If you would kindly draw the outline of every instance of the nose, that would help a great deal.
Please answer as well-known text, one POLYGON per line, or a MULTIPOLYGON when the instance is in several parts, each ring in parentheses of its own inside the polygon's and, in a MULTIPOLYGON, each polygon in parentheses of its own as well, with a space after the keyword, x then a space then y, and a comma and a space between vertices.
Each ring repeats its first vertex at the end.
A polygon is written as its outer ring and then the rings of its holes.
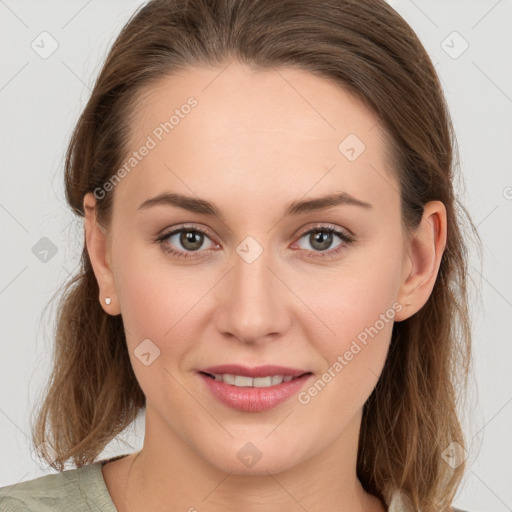
POLYGON ((254 259, 247 258, 243 251, 233 253, 233 268, 223 280, 222 287, 217 290, 219 307, 216 316, 216 327, 225 336, 234 337, 243 342, 254 344, 272 340, 279 337, 288 330, 291 324, 291 309, 290 292, 283 283, 284 280, 273 261, 269 250, 265 250, 254 259))

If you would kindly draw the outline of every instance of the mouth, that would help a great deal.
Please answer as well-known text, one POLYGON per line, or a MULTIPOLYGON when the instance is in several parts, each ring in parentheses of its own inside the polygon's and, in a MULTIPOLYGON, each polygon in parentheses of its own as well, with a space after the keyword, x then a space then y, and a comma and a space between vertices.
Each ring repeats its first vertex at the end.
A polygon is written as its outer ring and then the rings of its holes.
POLYGON ((241 387, 245 388, 249 387, 260 388, 268 388, 299 379, 307 375, 312 375, 312 372, 305 372, 299 375, 294 376, 281 374, 256 377, 251 377, 246 375, 242 375, 215 373, 211 373, 200 371, 200 373, 213 380, 237 387, 241 387))
POLYGON ((313 372, 301 372, 297 375, 285 375, 281 374, 253 377, 245 375, 240 375, 200 371, 196 373, 212 396, 225 406, 243 412, 262 412, 273 408, 285 402, 298 393, 313 377, 313 372))

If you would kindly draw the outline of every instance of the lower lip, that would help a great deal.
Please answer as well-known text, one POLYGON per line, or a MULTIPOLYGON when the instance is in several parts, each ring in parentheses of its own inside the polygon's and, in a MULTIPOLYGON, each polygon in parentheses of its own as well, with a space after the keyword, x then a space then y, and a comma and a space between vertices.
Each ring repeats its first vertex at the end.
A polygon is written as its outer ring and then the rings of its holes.
POLYGON ((307 374, 293 380, 272 386, 263 388, 249 387, 239 387, 215 380, 202 373, 198 373, 214 396, 215 396, 224 404, 235 409, 246 412, 257 412, 264 411, 277 406, 298 392, 313 375, 307 374))

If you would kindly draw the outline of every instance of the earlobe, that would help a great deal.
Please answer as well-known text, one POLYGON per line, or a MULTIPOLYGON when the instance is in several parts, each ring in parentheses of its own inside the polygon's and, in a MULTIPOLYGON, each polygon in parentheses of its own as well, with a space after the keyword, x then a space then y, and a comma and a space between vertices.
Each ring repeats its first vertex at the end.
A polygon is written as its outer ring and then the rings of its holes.
POLYGON ((111 315, 115 315, 120 314, 119 304, 116 299, 114 279, 110 264, 108 245, 108 237, 104 228, 97 222, 96 215, 96 200, 92 193, 87 193, 84 197, 84 203, 83 201, 85 215, 84 226, 84 240, 98 285, 100 292, 99 301, 105 312, 111 315))
POLYGON ((442 256, 446 246, 447 229, 446 212, 444 204, 439 201, 430 201, 425 206, 421 222, 407 245, 408 253, 406 257, 408 263, 398 298, 399 302, 405 306, 395 318, 395 322, 407 319, 421 309, 430 297, 436 281, 442 256))

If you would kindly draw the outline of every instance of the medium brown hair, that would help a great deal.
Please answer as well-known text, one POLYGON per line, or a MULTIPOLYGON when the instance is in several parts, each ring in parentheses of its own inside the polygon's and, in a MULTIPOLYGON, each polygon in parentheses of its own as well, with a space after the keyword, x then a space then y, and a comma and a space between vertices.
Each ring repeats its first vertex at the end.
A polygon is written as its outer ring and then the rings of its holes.
MULTIPOLYGON (((112 47, 72 135, 65 161, 66 199, 75 214, 84 217, 83 196, 106 183, 124 161, 138 94, 160 79, 196 65, 223 66, 234 60, 261 69, 295 67, 329 80, 353 95, 379 116, 393 168, 400 187, 403 226, 411 233, 418 225, 427 201, 442 200, 447 212, 447 244, 431 296, 417 314, 394 324, 388 356, 380 379, 363 409, 356 474, 367 491, 382 498, 397 488, 405 491, 415 508, 427 512, 447 510, 463 475, 464 463, 453 469, 440 455, 453 441, 466 447, 458 414, 459 394, 466 386, 470 366, 471 336, 467 289, 468 259, 463 220, 478 237, 467 211, 459 204, 453 189, 456 149, 456 139, 438 76, 426 51, 409 24, 383 0, 153 0, 141 7, 124 27, 112 47)), ((70 458, 77 467, 94 462, 105 446, 131 423, 145 406, 145 397, 131 366, 121 316, 106 315, 99 302, 99 290, 84 241, 79 273, 66 283, 60 300, 56 326, 53 368, 33 430, 33 441, 49 464, 60 471, 70 458)), ((97 202, 97 220, 108 229, 114 191, 97 202)))

